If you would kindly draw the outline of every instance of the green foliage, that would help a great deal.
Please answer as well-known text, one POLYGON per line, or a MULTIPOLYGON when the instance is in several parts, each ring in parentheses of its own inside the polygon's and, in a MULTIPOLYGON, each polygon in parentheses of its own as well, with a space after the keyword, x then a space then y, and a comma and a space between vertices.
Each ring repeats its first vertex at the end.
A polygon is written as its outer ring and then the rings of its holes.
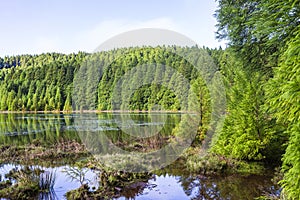
POLYGON ((71 100, 70 94, 68 94, 66 100, 64 104, 63 111, 68 112, 72 111, 71 100))
POLYGON ((70 89, 73 82, 73 74, 79 67, 82 60, 87 54, 82 53, 68 55, 52 53, 53 54, 44 54, 32 56, 28 55, 5 57, 6 62, 2 66, 6 66, 0 70, 1 77, 0 82, 0 89, 1 93, 0 102, 0 110, 5 111, 7 110, 12 111, 56 111, 63 110, 64 104, 68 95, 71 96, 70 89))
POLYGON ((186 161, 185 164, 191 173, 192 172, 204 174, 223 174, 221 175, 230 174, 238 174, 242 175, 257 174, 262 174, 265 172, 265 168, 262 162, 249 162, 241 160, 233 159, 227 157, 205 152, 196 148, 187 150, 185 154, 186 161))
MULTIPOLYGON (((177 51, 188 54, 198 53, 202 49, 194 48, 170 47, 158 47, 154 48, 137 48, 121 49, 116 51, 117 57, 114 61, 104 68, 102 76, 98 86, 98 110, 152 110, 158 106, 165 110, 187 110, 188 104, 183 100, 187 97, 189 89, 189 84, 192 78, 192 74, 194 79, 198 77, 200 73, 194 72, 194 67, 189 63, 173 52, 177 51), (188 85, 183 85, 188 82, 188 85)), ((200 68, 207 67, 212 67, 213 63, 208 63, 206 67, 201 61, 195 64, 200 68)), ((203 52, 198 56, 203 57, 207 57, 207 52, 203 52)))
POLYGON ((265 79, 257 72, 245 72, 241 67, 239 62, 237 62, 235 57, 228 51, 224 53, 224 55, 220 63, 221 71, 224 75, 224 81, 226 86, 227 104, 227 115, 225 119, 223 128, 219 130, 217 135, 214 139, 212 147, 213 152, 239 159, 252 160, 262 160, 265 156, 263 152, 265 148, 271 145, 270 140, 270 133, 268 130, 268 124, 269 122, 263 109, 264 101, 264 90, 260 83, 265 79))
POLYGON ((200 77, 198 78, 192 82, 191 88, 189 92, 189 110, 197 113, 199 117, 199 121, 196 139, 197 142, 200 142, 204 140, 207 134, 206 134, 209 128, 211 117, 211 99, 210 95, 209 90, 204 80, 200 77))
POLYGON ((300 197, 300 149, 299 145, 300 141, 300 125, 298 121, 297 123, 292 125, 289 129, 288 132, 290 135, 290 140, 287 148, 283 158, 283 166, 282 171, 283 169, 284 175, 283 180, 279 182, 283 187, 283 194, 287 196, 289 200, 290 199, 299 199, 300 197))
POLYGON ((288 44, 288 48, 282 56, 281 62, 278 68, 275 69, 275 76, 270 82, 269 98, 270 110, 279 123, 286 127, 286 134, 290 137, 286 151, 283 158, 283 166, 284 178, 281 183, 284 189, 283 190, 284 194, 290 199, 300 199, 300 150, 299 146, 300 140, 300 68, 300 47, 300 31, 298 31, 296 37, 288 44))
POLYGON ((272 68, 277 65, 282 48, 284 48, 289 40, 295 36, 294 34, 299 24, 299 0, 293 0, 288 1, 284 0, 262 0, 258 1, 254 0, 242 0, 238 1, 228 0, 218 0, 219 4, 219 8, 216 13, 216 16, 218 20, 218 38, 223 39, 225 38, 229 40, 229 44, 243 61, 245 67, 253 70, 257 70, 270 75, 272 72, 272 68))
POLYGON ((219 0, 219 8, 216 14, 218 22, 218 37, 229 39, 229 44, 235 55, 240 67, 238 74, 224 75, 229 84, 228 99, 228 115, 225 120, 223 130, 219 131, 219 138, 215 140, 214 152, 240 158, 255 159, 260 159, 264 157, 270 162, 278 161, 278 156, 286 149, 283 159, 284 178, 282 182, 284 195, 289 199, 299 199, 300 195, 299 176, 299 126, 299 102, 299 45, 299 26, 299 0, 264 0, 260 1, 248 0, 235 1, 229 0, 219 0), (235 81, 236 76, 241 80, 235 81), (240 148, 234 149, 241 143, 240 148))
POLYGON ((0 110, 5 111, 62 111, 69 112, 73 110, 111 110, 115 109, 120 110, 151 110, 156 109, 160 106, 163 110, 188 110, 188 102, 184 100, 188 98, 190 82, 200 77, 199 70, 192 65, 194 65, 206 72, 214 71, 214 63, 207 58, 209 53, 214 53, 216 51, 194 47, 163 47, 126 48, 91 54, 80 53, 67 55, 54 53, 31 56, 29 55, 5 57, 2 69, 0 69, 0 110), (190 63, 177 54, 188 55, 196 63, 190 63))

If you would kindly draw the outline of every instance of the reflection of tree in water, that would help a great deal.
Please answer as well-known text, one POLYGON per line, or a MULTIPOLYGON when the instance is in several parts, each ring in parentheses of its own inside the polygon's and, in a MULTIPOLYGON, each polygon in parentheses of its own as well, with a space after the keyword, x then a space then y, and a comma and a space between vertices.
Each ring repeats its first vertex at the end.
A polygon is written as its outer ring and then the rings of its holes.
POLYGON ((12 144, 17 145, 24 145, 33 143, 44 144, 53 144, 59 141, 74 140, 79 141, 79 137, 74 130, 69 128, 72 126, 74 120, 71 115, 51 114, 19 114, 10 113, 6 114, 0 114, 0 143, 10 145, 12 144))
POLYGON ((190 199, 201 199, 205 200, 218 199, 229 199, 233 200, 248 199, 253 199, 262 195, 266 193, 274 193, 274 192, 271 186, 272 184, 266 177, 260 176, 251 176, 245 177, 237 176, 233 176, 221 177, 216 177, 194 176, 182 176, 179 178, 182 186, 186 194, 192 198, 190 199))
POLYGON ((148 180, 145 180, 143 181, 136 182, 124 187, 118 196, 121 197, 125 197, 127 199, 134 199, 139 195, 143 194, 144 190, 144 189, 149 188, 147 189, 155 187, 155 185, 150 185, 148 182, 148 180))
POLYGON ((220 195, 220 191, 218 190, 217 186, 214 182, 210 182, 206 181, 209 179, 206 177, 196 177, 191 176, 187 177, 180 177, 180 181, 183 188, 186 194, 192 198, 190 199, 222 199, 220 195))
POLYGON ((200 199, 204 200, 221 199, 227 199, 234 200, 247 199, 251 200, 262 195, 268 194, 272 194, 272 196, 278 196, 280 193, 278 189, 271 180, 271 176, 266 175, 258 176, 260 175, 241 176, 237 175, 219 176, 214 176, 198 175, 192 174, 184 168, 184 160, 178 159, 177 161, 163 169, 156 171, 155 174, 159 176, 164 175, 175 176, 178 182, 181 186, 186 195, 192 199, 196 200, 200 199))

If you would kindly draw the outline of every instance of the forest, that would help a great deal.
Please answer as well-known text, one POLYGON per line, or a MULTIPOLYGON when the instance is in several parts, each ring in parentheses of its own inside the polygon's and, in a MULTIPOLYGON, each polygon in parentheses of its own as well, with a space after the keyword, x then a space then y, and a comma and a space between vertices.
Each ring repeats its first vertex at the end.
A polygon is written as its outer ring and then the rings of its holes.
POLYGON ((228 114, 225 119, 224 126, 216 145, 212 147, 216 152, 242 159, 270 159, 271 164, 277 159, 282 162, 283 181, 279 181, 283 188, 282 194, 288 199, 300 199, 300 193, 300 128, 300 59, 300 21, 299 16, 300 2, 296 0, 286 1, 241 1, 219 0, 219 8, 216 13, 218 31, 217 35, 219 39, 228 39, 229 47, 220 62, 221 67, 229 74, 224 74, 228 88, 228 114))
MULTIPOLYGON (((180 105, 179 101, 174 92, 183 89, 182 93, 187 96, 190 88, 182 87, 183 80, 179 80, 180 78, 192 85, 198 84, 203 81, 201 78, 201 71, 197 70, 193 65, 179 56, 178 52, 185 54, 192 55, 195 51, 195 58, 190 58, 207 71, 216 71, 215 64, 212 59, 207 59, 208 55, 208 49, 204 50, 197 47, 174 47, 162 47, 126 48, 92 54, 82 53, 68 55, 52 53, 31 56, 29 55, 6 57, 0 61, 0 81, 1 101, 0 110, 5 111, 62 111, 81 110, 112 110, 113 102, 112 103, 113 90, 121 76, 137 66, 149 65, 144 67, 146 71, 141 70, 133 73, 137 75, 130 79, 131 83, 123 83, 121 84, 134 85, 142 83, 142 87, 135 90, 134 94, 131 94, 128 110, 151 110, 153 106, 158 104, 162 106, 164 110, 187 110, 187 105, 180 105), (95 67, 104 70, 98 73, 99 80, 95 79, 95 67), (72 106, 72 98, 76 105, 72 106), (178 77, 180 73, 183 77, 178 77), (78 77, 73 76, 77 73, 78 77), (146 78, 147 82, 143 83, 146 78), (164 68, 168 65, 168 69, 164 68)), ((124 106, 120 105, 119 108, 124 110, 124 106)), ((221 52, 221 50, 214 50, 214 52, 221 52)))
POLYGON ((228 40, 228 47, 224 49, 214 49, 194 47, 162 46, 156 47, 134 47, 117 49, 91 54, 82 52, 70 54, 48 53, 37 55, 8 56, 0 59, 0 111, 45 111, 64 112, 91 110, 103 111, 108 110, 127 110, 150 111, 155 109, 157 105, 161 106, 161 110, 176 111, 192 111, 193 100, 189 98, 192 93, 197 94, 196 98, 201 107, 197 108, 202 120, 199 124, 199 140, 205 138, 209 125, 212 101, 208 86, 203 75, 193 65, 199 65, 206 70, 218 71, 222 76, 222 80, 225 88, 226 102, 226 110, 222 127, 218 128, 210 146, 210 153, 248 162, 260 161, 271 167, 280 167, 284 177, 278 182, 282 188, 282 197, 288 199, 300 199, 300 40, 300 0, 246 1, 218 0, 219 7, 215 15, 218 22, 217 38, 228 40), (141 71, 142 76, 131 77, 130 82, 122 82, 128 85, 138 85, 140 81, 144 83, 130 95, 126 94, 118 98, 121 102, 115 102, 114 89, 119 85, 118 80, 127 72, 138 66, 143 66, 144 64, 153 65, 152 71, 141 71), (84 75, 95 72, 87 70, 96 64, 101 70, 101 78, 87 79, 84 75), (191 63, 179 56, 177 52, 187 53, 191 56, 196 55, 195 63, 191 63), (169 66, 182 76, 167 70, 161 66, 169 66), (80 82, 75 79, 92 83, 80 87, 80 82), (181 87, 184 81, 188 82, 189 87, 181 87), (186 96, 190 102, 181 103, 186 96), (82 77, 75 76, 83 70, 82 77), (206 60, 206 55, 210 56, 212 60, 206 60), (104 68, 104 63, 110 63, 104 68), (80 102, 74 105, 72 101, 80 102))

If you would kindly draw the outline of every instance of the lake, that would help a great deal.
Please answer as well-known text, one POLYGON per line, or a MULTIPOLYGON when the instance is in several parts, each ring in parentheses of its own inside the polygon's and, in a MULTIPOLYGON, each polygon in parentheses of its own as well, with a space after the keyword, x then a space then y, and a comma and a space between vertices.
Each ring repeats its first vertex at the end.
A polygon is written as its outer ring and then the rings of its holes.
MULTIPOLYGON (((246 176, 235 175, 221 176, 207 176, 191 173, 184 167, 184 163, 177 157, 179 155, 177 151, 171 151, 167 148, 172 134, 185 123, 186 117, 184 113, 110 113, 66 114, 14 114, 2 113, 0 116, 0 141, 1 145, 13 145, 20 146, 35 143, 46 145, 50 145, 58 143, 61 141, 77 141, 85 144, 92 155, 100 155, 110 153, 116 155, 131 156, 133 152, 136 154, 158 156, 151 152, 156 152, 161 149, 168 149, 163 151, 158 155, 164 158, 159 160, 165 162, 148 168, 148 162, 143 162, 143 166, 133 169, 138 170, 153 170, 152 175, 143 180, 134 181, 125 188, 116 199, 181 199, 230 199, 234 200, 245 199, 252 199, 261 195, 270 193, 275 195, 279 195, 279 190, 275 187, 271 181, 272 176, 271 172, 263 176, 254 175, 246 176), (161 165, 161 169, 157 167, 161 165)), ((83 183, 78 179, 70 177, 67 171, 73 168, 72 164, 67 159, 63 162, 53 162, 46 164, 41 160, 30 167, 41 167, 46 171, 53 172, 56 177, 52 198, 63 199, 66 192, 77 188, 83 183)), ((91 188, 96 189, 101 186, 101 182, 97 177, 98 172, 91 169, 83 168, 84 182, 89 184, 91 188)), ((12 168, 23 167, 24 163, 9 162, 1 163, 0 172, 2 179, 12 168)), ((115 157, 107 160, 113 165, 109 166, 124 170, 115 157)), ((40 194, 39 199, 47 199, 47 196, 40 194)))

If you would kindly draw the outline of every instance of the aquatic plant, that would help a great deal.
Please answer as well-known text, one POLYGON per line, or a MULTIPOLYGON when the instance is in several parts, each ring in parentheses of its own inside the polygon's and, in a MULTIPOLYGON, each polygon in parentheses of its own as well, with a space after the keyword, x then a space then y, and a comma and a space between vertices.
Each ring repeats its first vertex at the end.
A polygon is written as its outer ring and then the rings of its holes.
POLYGON ((55 184, 56 176, 54 171, 44 171, 44 172, 40 174, 39 186, 41 190, 46 191, 48 191, 53 190, 54 184, 55 184))
MULTIPOLYGON (((8 180, 16 184, 10 184, 6 187, 0 190, 0 198, 17 199, 31 199, 39 196, 40 193, 44 193, 51 197, 56 195, 53 190, 53 187, 55 183, 55 172, 46 172, 39 167, 29 166, 23 166, 21 167, 15 167, 11 170, 5 176, 8 180)), ((49 199, 55 199, 54 197, 49 199)))

